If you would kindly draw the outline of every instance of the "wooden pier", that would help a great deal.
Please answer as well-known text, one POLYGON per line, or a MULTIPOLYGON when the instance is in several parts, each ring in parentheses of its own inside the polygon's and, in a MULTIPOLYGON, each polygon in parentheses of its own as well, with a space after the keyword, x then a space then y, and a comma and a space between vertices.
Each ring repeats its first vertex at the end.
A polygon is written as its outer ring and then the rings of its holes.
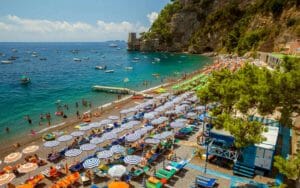
POLYGON ((110 93, 121 94, 126 94, 133 95, 137 93, 136 91, 126 88, 118 87, 114 87, 104 86, 96 85, 91 88, 95 91, 97 91, 110 93))

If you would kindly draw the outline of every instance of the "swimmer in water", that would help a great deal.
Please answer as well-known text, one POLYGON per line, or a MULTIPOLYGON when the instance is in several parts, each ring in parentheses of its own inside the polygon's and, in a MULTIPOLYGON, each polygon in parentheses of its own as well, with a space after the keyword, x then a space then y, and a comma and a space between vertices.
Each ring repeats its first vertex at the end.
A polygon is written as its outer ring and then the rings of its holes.
POLYGON ((5 129, 8 134, 10 131, 9 127, 5 127, 7 128, 5 129))

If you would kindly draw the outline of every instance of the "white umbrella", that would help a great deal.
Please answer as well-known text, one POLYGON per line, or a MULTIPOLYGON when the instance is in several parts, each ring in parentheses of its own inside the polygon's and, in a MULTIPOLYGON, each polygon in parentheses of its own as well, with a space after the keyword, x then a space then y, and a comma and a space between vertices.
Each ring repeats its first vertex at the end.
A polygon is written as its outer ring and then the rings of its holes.
POLYGON ((84 134, 84 132, 82 131, 75 131, 70 134, 70 135, 76 137, 85 135, 84 134))
POLYGON ((13 152, 15 153, 11 153, 4 158, 4 163, 12 163, 17 161, 22 158, 22 153, 18 152, 13 152))
POLYGON ((66 142, 72 139, 73 137, 70 135, 64 135, 62 136, 61 136, 58 138, 56 139, 60 142, 66 142))
POLYGON ((151 120, 155 118, 155 116, 159 113, 154 112, 156 113, 153 112, 148 113, 144 114, 144 119, 146 119, 151 120))
POLYGON ((109 116, 108 119, 113 120, 118 120, 120 118, 117 116, 109 116))
POLYGON ((129 122, 126 124, 130 126, 135 126, 141 124, 141 122, 139 121, 134 120, 129 122))
POLYGON ((148 139, 145 139, 145 143, 152 144, 157 144, 161 141, 158 139, 152 138, 154 139, 150 138, 146 138, 148 139))
POLYGON ((133 133, 128 135, 125 137, 125 140, 128 142, 133 142, 139 140, 141 137, 141 135, 137 133, 133 133))
POLYGON ((16 177, 15 174, 11 173, 7 173, 0 175, 0 186, 5 185, 9 183, 16 177))
POLYGON ((102 127, 102 124, 98 122, 93 122, 95 123, 91 123, 90 122, 89 127, 94 128, 98 128, 102 127))
POLYGON ((105 125, 106 124, 110 124, 112 121, 109 119, 103 119, 105 120, 101 120, 100 123, 100 124, 105 125))
POLYGON ((118 135, 115 133, 109 132, 104 134, 103 133, 102 138, 104 138, 105 140, 109 140, 118 138, 118 135))
POLYGON ((193 112, 189 112, 186 116, 189 118, 196 118, 197 114, 193 112))
POLYGON ((185 123, 183 122, 178 121, 176 122, 177 121, 173 122, 169 125, 173 128, 181 128, 185 126, 185 123))
POLYGON ((105 151, 101 151, 97 153, 97 157, 100 159, 105 159, 110 158, 113 154, 113 152, 109 150, 103 150, 105 151))
POLYGON ((135 165, 140 163, 142 158, 140 156, 134 155, 127 155, 124 159, 124 163, 132 165, 135 165))
POLYGON ((175 122, 180 122, 187 123, 189 121, 187 119, 179 118, 181 119, 176 119, 175 122))
POLYGON ((205 106, 198 106, 194 108, 195 110, 200 111, 205 110, 205 106))
POLYGON ((91 144, 87 143, 88 144, 84 144, 80 146, 80 149, 83 151, 88 151, 93 150, 97 147, 96 146, 95 144, 91 144))
POLYGON ((39 148, 39 146, 35 145, 31 145, 33 146, 29 146, 23 149, 22 152, 22 153, 27 154, 36 152, 39 148))
POLYGON ((161 136, 163 139, 169 137, 169 136, 173 136, 175 134, 171 131, 166 131, 162 133, 161 132, 161 136))
POLYGON ((116 133, 116 134, 121 132, 125 130, 124 128, 120 127, 118 128, 116 128, 111 131, 112 133, 116 133))
POLYGON ((99 144, 105 142, 105 139, 104 138, 96 137, 94 139, 93 137, 90 141, 91 144, 99 144))
POLYGON ((90 158, 86 160, 85 160, 83 164, 83 167, 86 169, 91 169, 97 167, 99 165, 100 161, 98 158, 90 158))
POLYGON ((126 172, 127 171, 125 166, 121 165, 115 165, 109 169, 108 172, 109 175, 114 178, 119 178, 123 176, 126 172))
POLYGON ((114 145, 110 148, 110 152, 111 151, 114 153, 124 153, 125 152, 125 148, 123 146, 119 145, 114 145))
POLYGON ((75 157, 81 154, 82 152, 82 150, 78 149, 71 149, 65 152, 65 154, 66 157, 75 157))
POLYGON ((93 128, 88 125, 85 126, 80 126, 79 130, 82 131, 87 131, 93 128))
POLYGON ((53 141, 48 141, 43 144, 45 146, 43 147, 47 147, 52 148, 57 146, 61 143, 60 142, 55 140, 53 141))
POLYGON ((28 173, 33 171, 37 169, 38 167, 37 163, 26 163, 22 165, 18 168, 18 171, 21 173, 28 173))

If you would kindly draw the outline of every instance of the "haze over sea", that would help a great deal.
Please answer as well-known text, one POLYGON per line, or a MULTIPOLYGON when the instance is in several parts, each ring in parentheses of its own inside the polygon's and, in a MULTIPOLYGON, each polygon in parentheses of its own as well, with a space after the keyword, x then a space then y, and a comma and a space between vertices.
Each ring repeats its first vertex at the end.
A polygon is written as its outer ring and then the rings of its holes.
MULTIPOLYGON (((43 122, 43 126, 39 126, 39 118, 40 114, 50 112, 52 117, 52 124, 61 123, 63 119, 54 115, 56 108, 55 102, 60 99, 63 104, 68 104, 70 110, 65 110, 67 117, 75 116, 76 109, 75 102, 78 101, 81 105, 81 99, 85 99, 92 102, 92 108, 117 99, 117 95, 97 92, 91 90, 92 85, 121 86, 140 91, 161 84, 165 78, 182 76, 182 74, 194 71, 211 62, 210 58, 197 55, 162 53, 151 53, 129 52, 126 49, 126 43, 119 41, 114 43, 118 44, 118 48, 108 47, 111 42, 91 43, 0 43, 0 61, 6 60, 12 56, 19 57, 11 64, 0 64, 0 143, 6 139, 29 134, 30 130, 38 130, 46 127, 47 121, 43 122), (20 78, 24 73, 31 78, 31 83, 27 85, 20 84, 20 78), (94 66, 100 66, 105 64, 108 69, 113 69, 115 73, 106 73, 101 70, 96 70, 94 66), (25 115, 29 115, 33 122, 31 126, 24 118, 25 115), (72 58, 81 58, 82 62, 75 62, 72 58), (10 134, 5 133, 6 127, 10 127, 10 134), (143 85, 144 80, 150 82, 147 86, 143 85), (159 58, 161 62, 155 62, 153 58, 159 58), (133 70, 126 70, 125 67, 133 67, 133 70), (160 74, 159 78, 154 77, 152 74, 160 74), (140 59, 136 62, 132 61, 135 57, 140 59), (124 83, 125 78, 129 78, 129 82, 124 83), (79 53, 72 53, 72 50, 77 50, 79 53), (31 55, 36 51, 37 57, 31 55), (40 58, 45 58, 48 60, 40 60, 40 58)), ((80 113, 89 110, 88 107, 79 107, 80 113)))

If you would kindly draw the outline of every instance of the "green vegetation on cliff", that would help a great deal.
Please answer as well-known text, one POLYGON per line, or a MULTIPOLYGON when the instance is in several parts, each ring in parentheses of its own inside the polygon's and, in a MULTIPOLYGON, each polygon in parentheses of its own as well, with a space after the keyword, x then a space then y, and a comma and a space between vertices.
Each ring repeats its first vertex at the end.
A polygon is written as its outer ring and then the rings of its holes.
POLYGON ((243 54, 248 51, 255 50, 273 51, 276 46, 288 39, 294 39, 300 36, 300 20, 299 1, 295 0, 226 0, 222 1, 212 0, 174 0, 167 5, 161 12, 159 16, 145 36, 148 38, 159 38, 162 50, 177 51, 187 51, 198 53, 210 51, 237 52, 235 53, 243 54), (180 48, 173 48, 175 46, 180 48))
POLYGON ((260 134, 264 131, 262 126, 257 122, 249 122, 248 117, 254 113, 253 109, 257 109, 257 112, 263 116, 279 111, 281 115, 278 120, 283 126, 292 126, 292 122, 291 118, 293 113, 299 113, 300 89, 300 59, 285 58, 282 66, 279 70, 271 71, 265 68, 260 68, 256 66, 247 65, 235 72, 230 72, 227 68, 220 71, 213 72, 204 88, 201 89, 198 93, 200 100, 205 104, 212 102, 218 102, 218 107, 211 111, 213 118, 214 116, 213 123, 217 128, 224 128, 230 132, 235 138, 237 147, 244 147, 256 143, 260 143, 263 139, 260 134))

